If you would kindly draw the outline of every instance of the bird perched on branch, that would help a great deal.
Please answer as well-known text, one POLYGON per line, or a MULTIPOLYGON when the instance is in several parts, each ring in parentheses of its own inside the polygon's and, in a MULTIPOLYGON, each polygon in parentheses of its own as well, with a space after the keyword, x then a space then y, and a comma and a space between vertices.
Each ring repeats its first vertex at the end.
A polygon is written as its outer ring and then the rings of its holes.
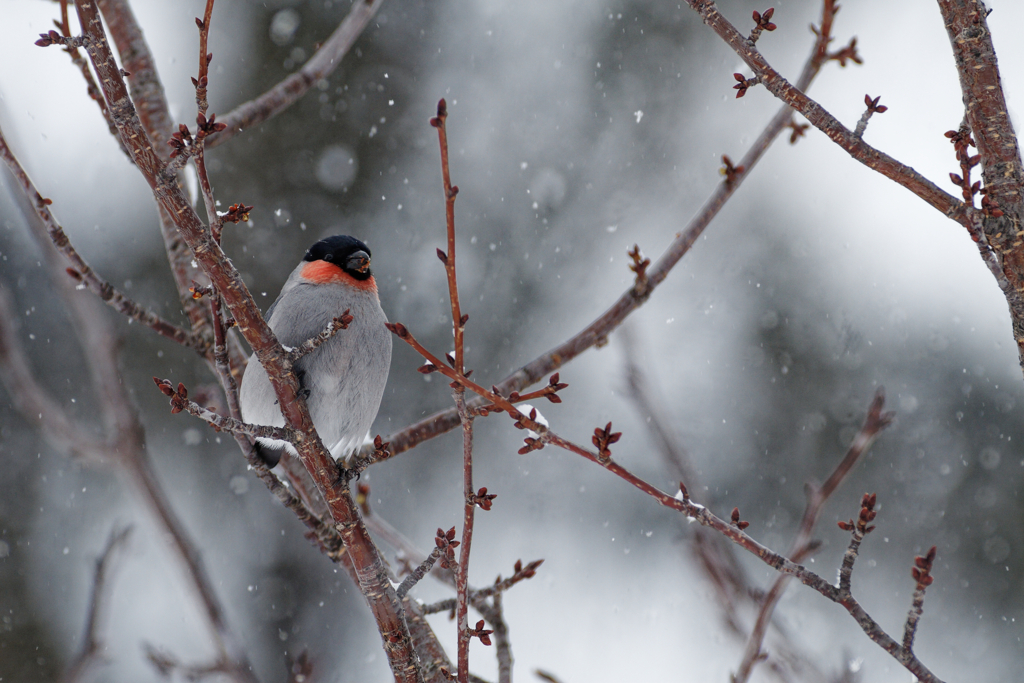
MULTIPOLYGON (((294 367, 313 422, 324 444, 335 458, 344 458, 352 454, 364 441, 377 413, 389 372, 392 344, 390 332, 384 327, 387 319, 380 305, 376 284, 370 269, 370 249, 361 241, 350 236, 336 235, 317 242, 306 253, 302 261, 289 276, 280 294, 264 316, 282 345, 294 348, 323 332, 331 321, 347 312, 353 317, 347 328, 338 331, 318 347, 296 361, 294 367)), ((240 387, 240 405, 243 421, 259 425, 283 426, 285 422, 273 388, 264 369, 254 353, 250 359, 240 387)), ((256 449, 269 467, 276 465, 285 449, 294 454, 294 448, 285 441, 259 438, 256 449)))

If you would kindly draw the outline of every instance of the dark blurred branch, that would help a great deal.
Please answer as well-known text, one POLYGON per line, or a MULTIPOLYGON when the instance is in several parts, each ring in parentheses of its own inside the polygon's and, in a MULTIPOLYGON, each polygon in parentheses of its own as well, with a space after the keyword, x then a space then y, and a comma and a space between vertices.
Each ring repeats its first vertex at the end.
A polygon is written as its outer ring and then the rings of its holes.
POLYGON ((798 112, 856 160, 904 187, 947 217, 963 225, 973 237, 984 235, 996 254, 996 260, 990 259, 988 245, 979 243, 980 253, 996 279, 1008 303, 1021 366, 1024 371, 1024 243, 1019 227, 1024 216, 1024 205, 1021 201, 1021 161, 1015 135, 1006 110, 984 5, 978 0, 939 1, 957 60, 968 118, 973 118, 972 131, 977 133, 975 125, 988 131, 990 139, 981 155, 986 182, 992 181, 994 198, 981 211, 972 207, 941 189, 912 168, 865 143, 855 132, 848 129, 826 110, 779 74, 748 39, 722 16, 713 0, 687 0, 687 4, 726 42, 754 73, 756 79, 776 97, 798 112))
MULTIPOLYGON (((812 540, 812 534, 822 508, 832 494, 850 473, 857 462, 881 432, 890 425, 895 416, 892 412, 881 413, 885 399, 884 388, 879 387, 870 405, 864 422, 855 436, 847 453, 823 484, 808 483, 805 488, 808 500, 795 538, 787 555, 794 562, 801 563, 819 544, 812 540)), ((783 594, 789 577, 780 574, 762 601, 756 621, 746 645, 743 657, 734 679, 735 683, 744 683, 748 680, 755 665, 767 656, 762 652, 761 647, 776 606, 783 594)))
POLYGON ((86 674, 102 650, 101 634, 102 624, 105 619, 107 608, 106 604, 110 590, 108 586, 112 578, 112 565, 115 552, 127 541, 132 529, 128 526, 118 530, 112 530, 101 556, 97 559, 82 646, 66 670, 62 678, 63 683, 75 683, 85 679, 86 674))
POLYGON ((75 327, 98 400, 104 436, 98 441, 91 430, 70 420, 60 405, 48 397, 32 375, 29 364, 14 335, 11 325, 16 319, 5 296, 0 296, 0 374, 26 419, 39 422, 45 435, 73 454, 116 465, 128 478, 161 527, 183 563, 183 569, 195 592, 199 608, 211 630, 221 666, 238 683, 255 682, 245 654, 228 626, 197 549, 173 511, 153 472, 146 450, 144 432, 119 376, 117 348, 108 320, 97 312, 93 300, 70 291, 58 254, 46 245, 38 231, 33 231, 55 288, 65 301, 75 327))
MULTIPOLYGON (((516 370, 497 384, 500 393, 507 396, 511 391, 519 391, 534 384, 592 347, 606 344, 609 335, 634 311, 642 305, 699 238, 763 156, 779 134, 793 125, 793 109, 784 103, 739 162, 745 171, 732 179, 723 180, 698 212, 678 235, 652 267, 645 267, 644 275, 599 317, 569 339, 516 370)), ((390 453, 394 455, 410 450, 420 443, 447 432, 459 425, 458 413, 453 407, 423 419, 387 437, 391 444, 390 453)), ((823 5, 822 26, 817 30, 815 44, 796 84, 799 90, 806 91, 825 63, 839 57, 827 51, 832 38, 831 29, 835 11, 833 0, 826 0, 823 5)), ((479 408, 483 403, 479 400, 468 403, 471 410, 479 408)), ((360 454, 368 458, 371 453, 367 447, 360 454)))
POLYGON ((37 382, 17 335, 17 323, 19 319, 9 293, 0 287, 0 379, 5 385, 15 407, 22 415, 25 420, 33 424, 56 448, 93 463, 105 463, 109 461, 109 454, 106 443, 81 429, 69 419, 61 405, 37 382))
MULTIPOLYGON (((631 329, 626 325, 620 334, 623 341, 629 394, 642 418, 648 421, 649 433, 655 440, 673 479, 687 482, 690 489, 701 490, 701 483, 689 453, 669 427, 670 420, 664 416, 660 401, 653 398, 649 382, 636 361, 638 355, 631 329)), ((688 546, 718 596, 717 603, 722 610, 727 625, 737 636, 744 637, 746 633, 736 603, 751 597, 748 583, 730 545, 712 531, 701 526, 693 528, 684 517, 680 521, 685 533, 692 534, 693 542, 688 546)), ((702 498, 704 504, 712 503, 702 498)))
POLYGON ((165 214, 173 218, 180 234, 192 251, 196 261, 206 274, 265 369, 277 396, 286 425, 298 432, 297 451, 323 495, 358 576, 358 584, 378 625, 393 674, 399 682, 419 683, 422 679, 401 607, 380 556, 360 519, 359 511, 352 498, 348 480, 338 476, 338 468, 316 432, 285 351, 268 326, 237 271, 209 230, 201 221, 166 165, 150 145, 127 91, 122 75, 113 58, 96 9, 89 0, 75 0, 80 22, 88 39, 88 52, 121 138, 165 214))
POLYGON ((244 130, 266 121, 290 106, 304 95, 311 87, 331 73, 338 66, 379 8, 384 0, 355 0, 349 13, 328 39, 300 69, 286 78, 262 95, 237 107, 219 119, 228 125, 227 129, 210 137, 206 144, 211 148, 220 145, 244 130))

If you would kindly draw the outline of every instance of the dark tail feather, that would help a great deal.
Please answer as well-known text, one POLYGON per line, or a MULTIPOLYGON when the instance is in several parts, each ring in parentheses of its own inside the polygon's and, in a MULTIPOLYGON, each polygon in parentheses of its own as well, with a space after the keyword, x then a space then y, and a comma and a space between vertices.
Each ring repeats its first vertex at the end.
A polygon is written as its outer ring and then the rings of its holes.
POLYGON ((284 449, 277 449, 266 446, 257 442, 255 445, 255 449, 256 453, 270 469, 276 466, 280 460, 284 449))

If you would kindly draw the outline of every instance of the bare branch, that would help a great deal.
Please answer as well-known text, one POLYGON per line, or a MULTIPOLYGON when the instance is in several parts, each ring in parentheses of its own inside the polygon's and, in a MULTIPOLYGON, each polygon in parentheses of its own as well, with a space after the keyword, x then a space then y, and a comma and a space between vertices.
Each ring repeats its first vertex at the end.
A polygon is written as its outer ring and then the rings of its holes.
POLYGON ((76 683, 84 679, 87 672, 102 650, 101 631, 106 612, 106 603, 109 596, 109 587, 112 577, 112 566, 116 551, 125 545, 132 530, 131 525, 119 529, 113 529, 101 554, 96 563, 92 589, 83 637, 82 647, 69 665, 62 678, 64 683, 76 683))
POLYGON ((244 130, 266 121, 290 106, 301 97, 315 84, 329 75, 338 66, 381 5, 384 0, 355 0, 351 10, 339 26, 310 59, 297 71, 257 98, 239 106, 222 117, 221 121, 228 126, 226 130, 210 137, 206 144, 210 147, 216 147, 244 130))
MULTIPOLYGON (((616 302, 594 321, 566 341, 519 368, 497 384, 498 392, 505 395, 532 385, 594 346, 603 346, 611 333, 634 311, 644 304, 654 290, 665 280, 669 273, 696 242, 782 131, 791 127, 793 111, 788 104, 784 104, 746 152, 739 164, 747 171, 733 180, 723 180, 698 212, 678 235, 651 268, 644 267, 646 278, 622 294, 616 302)), ((459 425, 457 410, 451 408, 431 415, 389 436, 392 456, 407 451, 420 443, 447 432, 459 425)), ((807 90, 823 65, 833 57, 828 52, 835 9, 833 0, 824 0, 821 28, 816 29, 816 39, 809 58, 805 63, 796 85, 799 90, 807 90)), ((469 402, 469 408, 474 411, 484 404, 478 400, 469 402)), ((361 455, 374 462, 367 448, 361 455)))
MULTIPOLYGON (((881 413, 884 403, 884 389, 879 387, 869 407, 864 423, 856 434, 846 455, 820 487, 810 482, 806 487, 808 500, 796 535, 787 556, 794 562, 802 562, 818 545, 811 537, 822 508, 832 494, 850 473, 862 454, 868 450, 875 439, 894 420, 894 412, 881 413)), ((753 669, 762 658, 761 646, 775 609, 784 592, 789 577, 783 575, 778 577, 762 600, 754 626, 750 633, 741 663, 735 676, 736 683, 743 683, 748 680, 753 669)))
POLYGON ((206 348, 200 339, 131 300, 105 280, 99 277, 74 248, 66 234, 49 209, 51 202, 40 194, 8 145, 1 129, 0 132, 0 154, 26 197, 31 203, 38 221, 28 220, 29 225, 41 242, 51 241, 71 266, 67 271, 68 275, 95 294, 105 303, 127 317, 151 328, 159 334, 187 347, 193 348, 201 355, 206 354, 206 348))
POLYGON ((389 580, 381 558, 361 521, 346 478, 337 476, 337 467, 317 434, 284 350, 266 323, 237 271, 207 228, 202 223, 178 184, 149 144, 107 43, 95 5, 85 0, 75 0, 84 33, 89 37, 88 51, 120 135, 167 217, 173 217, 181 238, 188 244, 197 262, 212 282, 267 373, 278 399, 287 426, 298 431, 301 437, 296 444, 300 457, 320 489, 336 523, 358 577, 358 582, 385 641, 389 643, 386 652, 394 675, 399 682, 418 683, 422 680, 400 603, 389 580))

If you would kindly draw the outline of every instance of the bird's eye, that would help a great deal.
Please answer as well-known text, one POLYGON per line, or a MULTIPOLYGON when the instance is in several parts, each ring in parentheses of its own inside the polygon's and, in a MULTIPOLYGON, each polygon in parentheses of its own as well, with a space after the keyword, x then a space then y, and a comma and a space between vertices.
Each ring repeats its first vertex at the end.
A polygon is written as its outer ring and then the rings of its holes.
POLYGON ((324 256, 322 260, 329 262, 333 261, 333 254, 329 253, 324 256))

